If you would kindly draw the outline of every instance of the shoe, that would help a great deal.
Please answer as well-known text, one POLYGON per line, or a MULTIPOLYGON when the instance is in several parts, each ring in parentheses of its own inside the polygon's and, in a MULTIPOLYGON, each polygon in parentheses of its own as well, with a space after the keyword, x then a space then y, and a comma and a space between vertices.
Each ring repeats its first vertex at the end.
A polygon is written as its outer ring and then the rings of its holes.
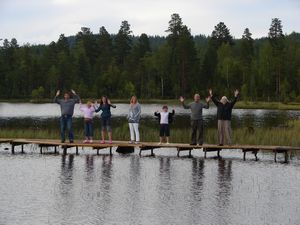
POLYGON ((202 146, 204 144, 202 143, 198 143, 198 146, 202 146))
POLYGON ((93 143, 93 140, 89 140, 89 143, 93 143))
POLYGON ((73 143, 74 143, 74 140, 71 140, 68 142, 73 143))
POLYGON ((134 141, 130 141, 127 143, 131 144, 134 144, 134 141))
POLYGON ((198 145, 195 143, 190 143, 190 145, 198 145))
POLYGON ((223 144, 218 144, 218 146, 223 146, 223 144))
POLYGON ((135 141, 135 144, 139 144, 139 141, 135 141))
POLYGON ((61 143, 65 143, 65 140, 63 139, 62 138, 61 143))
POLYGON ((158 145, 161 145, 163 143, 159 142, 158 145))
POLYGON ((106 141, 102 140, 101 139, 100 144, 105 144, 105 142, 106 141))
POLYGON ((171 143, 167 142, 165 143, 168 145, 171 143))
POLYGON ((112 144, 113 143, 112 140, 109 140, 109 144, 112 144))
POLYGON ((88 141, 87 139, 82 142, 84 143, 89 143, 89 139, 88 141))

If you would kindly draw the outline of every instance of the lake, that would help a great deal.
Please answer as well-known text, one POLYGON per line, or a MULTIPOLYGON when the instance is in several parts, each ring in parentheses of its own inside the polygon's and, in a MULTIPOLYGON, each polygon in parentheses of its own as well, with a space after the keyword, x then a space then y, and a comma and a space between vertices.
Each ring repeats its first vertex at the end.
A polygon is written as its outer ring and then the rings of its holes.
MULTIPOLYGON (((293 157, 288 164, 274 163, 272 153, 259 153, 259 161, 249 154, 246 161, 242 161, 242 152, 225 150, 221 159, 213 157, 216 153, 208 153, 208 159, 204 159, 202 150, 193 151, 193 158, 177 157, 174 149, 155 150, 156 157, 139 156, 137 149, 134 154, 124 155, 116 153, 111 157, 105 149, 99 156, 91 149, 80 150, 78 156, 74 155, 74 149, 66 156, 48 153, 40 155, 37 146, 25 146, 25 154, 18 153, 14 155, 5 150, 9 145, 3 143, 0 147, 0 225, 41 225, 45 224, 64 225, 99 224, 112 225, 119 224, 123 225, 156 224, 170 225, 195 224, 224 225, 300 225, 300 157, 293 157)), ((0 129, 12 127, 28 127, 37 128, 56 127, 60 108, 54 104, 16 104, 0 103, 0 129)), ((300 116, 300 111, 256 110, 237 110, 233 110, 233 126, 274 127, 285 126, 286 122, 300 116)), ((155 127, 156 121, 152 115, 161 105, 148 104, 143 106, 143 124, 155 127)), ((114 127, 126 122, 127 105, 117 103, 117 109, 112 109, 114 127)), ((173 126, 183 127, 188 126, 188 112, 177 106, 168 107, 175 108, 177 115, 173 126)), ((204 111, 204 119, 207 127, 214 127, 216 123, 215 117, 216 109, 212 108, 204 111)), ((75 126, 82 126, 81 114, 76 107, 75 114, 75 126)), ((282 161, 283 155, 277 158, 282 161)))

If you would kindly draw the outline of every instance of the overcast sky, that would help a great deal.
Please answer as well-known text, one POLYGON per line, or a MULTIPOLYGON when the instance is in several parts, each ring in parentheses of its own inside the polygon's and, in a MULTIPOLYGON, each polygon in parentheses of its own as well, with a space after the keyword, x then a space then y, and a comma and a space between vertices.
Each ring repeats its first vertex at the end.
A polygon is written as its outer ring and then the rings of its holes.
POLYGON ((271 19, 276 17, 282 19, 283 32, 288 34, 293 31, 300 32, 300 0, 0 0, 0 39, 9 38, 7 39, 16 38, 19 44, 27 43, 34 44, 45 43, 47 44, 58 39, 59 35, 63 33, 67 36, 76 34, 82 26, 90 27, 93 33, 98 33, 101 26, 105 26, 109 33, 117 33, 120 27, 121 21, 127 20, 131 26, 134 35, 139 35, 143 33, 150 35, 166 35, 165 31, 168 27, 168 23, 173 13, 178 13, 183 20, 183 24, 189 27, 193 35, 200 34, 210 35, 213 30, 215 25, 221 21, 225 23, 235 38, 240 38, 245 28, 248 27, 254 38, 266 36, 271 23, 271 19))

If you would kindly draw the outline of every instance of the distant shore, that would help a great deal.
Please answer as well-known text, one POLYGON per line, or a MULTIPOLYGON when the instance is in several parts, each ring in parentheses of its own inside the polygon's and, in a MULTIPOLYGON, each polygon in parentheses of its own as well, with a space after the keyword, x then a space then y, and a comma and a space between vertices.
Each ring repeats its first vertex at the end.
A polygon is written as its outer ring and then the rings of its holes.
MULTIPOLYGON (((235 106, 235 108, 242 109, 267 109, 288 110, 300 110, 300 102, 291 102, 287 103, 277 102, 255 101, 238 101, 235 106)), ((25 99, 0 99, 0 103, 35 103, 39 104, 44 103, 52 103, 53 99, 41 99, 37 100, 25 99)), ((140 103, 151 104, 164 104, 173 105, 180 104, 178 99, 139 99, 140 103)), ((128 103, 130 99, 111 99, 112 102, 117 103, 128 103)), ((87 101, 89 99, 82 99, 83 103, 87 101)), ((189 102, 193 100, 192 99, 188 99, 185 101, 189 102)))

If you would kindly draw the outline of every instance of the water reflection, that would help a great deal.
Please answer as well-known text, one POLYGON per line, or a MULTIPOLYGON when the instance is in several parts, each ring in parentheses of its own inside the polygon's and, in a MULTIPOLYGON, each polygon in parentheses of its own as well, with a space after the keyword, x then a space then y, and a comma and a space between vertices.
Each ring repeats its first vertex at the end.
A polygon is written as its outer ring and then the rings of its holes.
POLYGON ((230 198, 232 190, 232 161, 230 160, 219 159, 218 162, 218 187, 216 195, 217 204, 217 208, 216 212, 218 224, 231 224, 230 219, 231 218, 226 215, 231 214, 229 205, 230 203, 230 198), (224 218, 226 218, 226 222, 225 223, 224 218))

